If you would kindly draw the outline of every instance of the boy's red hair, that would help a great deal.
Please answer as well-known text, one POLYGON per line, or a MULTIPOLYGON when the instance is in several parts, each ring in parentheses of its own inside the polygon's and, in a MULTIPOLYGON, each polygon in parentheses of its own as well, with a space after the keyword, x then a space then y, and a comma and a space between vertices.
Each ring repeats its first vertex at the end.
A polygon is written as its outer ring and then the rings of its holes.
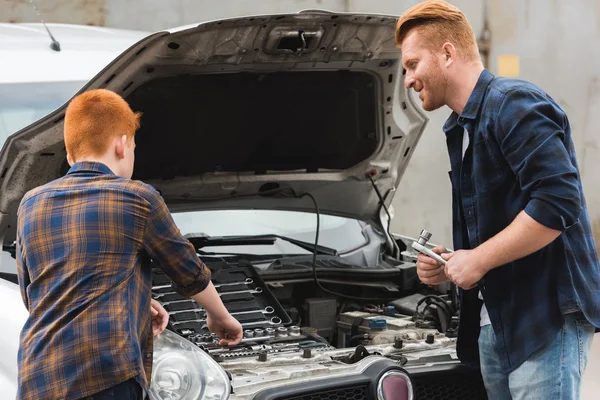
POLYGON ((128 142, 133 139, 136 131, 139 127, 139 120, 142 113, 134 113, 126 101, 116 93, 105 89, 95 89, 83 93, 72 99, 66 111, 64 126, 64 138, 67 152, 74 162, 84 157, 104 155, 108 150, 112 139, 126 135, 128 142))

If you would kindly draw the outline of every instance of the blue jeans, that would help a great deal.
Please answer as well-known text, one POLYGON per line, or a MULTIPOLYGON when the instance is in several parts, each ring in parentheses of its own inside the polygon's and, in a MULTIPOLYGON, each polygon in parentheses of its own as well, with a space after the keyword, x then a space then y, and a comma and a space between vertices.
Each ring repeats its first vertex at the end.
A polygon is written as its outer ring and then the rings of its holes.
POLYGON ((580 393, 582 377, 586 367, 595 329, 589 322, 577 318, 576 314, 566 314, 565 323, 552 342, 532 355, 529 359, 509 374, 502 373, 495 348, 495 335, 491 325, 487 325, 481 328, 479 339, 479 348, 481 371, 489 400, 498 400, 513 399, 517 400, 554 399, 559 400, 564 399, 575 400, 580 399, 580 393))

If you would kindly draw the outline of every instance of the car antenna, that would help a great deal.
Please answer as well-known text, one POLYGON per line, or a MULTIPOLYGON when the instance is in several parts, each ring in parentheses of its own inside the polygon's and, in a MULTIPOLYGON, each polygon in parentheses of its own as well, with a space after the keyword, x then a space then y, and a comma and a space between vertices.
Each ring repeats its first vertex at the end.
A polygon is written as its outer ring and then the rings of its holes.
POLYGON ((29 0, 30 3, 37 14, 40 20, 44 26, 48 33, 52 42, 50 45, 50 48, 55 51, 60 52, 61 50, 60 44, 54 37, 47 26, 42 17, 35 4, 33 0, 29 0))

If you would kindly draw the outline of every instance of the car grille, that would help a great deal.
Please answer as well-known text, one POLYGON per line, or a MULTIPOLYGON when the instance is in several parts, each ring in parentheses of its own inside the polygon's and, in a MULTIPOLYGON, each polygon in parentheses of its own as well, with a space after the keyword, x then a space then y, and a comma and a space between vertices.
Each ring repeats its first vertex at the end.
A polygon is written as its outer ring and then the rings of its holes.
POLYGON ((367 390, 366 386, 355 386, 353 387, 348 387, 323 391, 316 393, 309 394, 292 397, 285 400, 362 400, 367 399, 367 390))
POLYGON ((482 400, 486 400, 487 396, 480 377, 472 375, 461 375, 435 376, 412 376, 412 380, 415 400, 460 400, 465 399, 482 400))

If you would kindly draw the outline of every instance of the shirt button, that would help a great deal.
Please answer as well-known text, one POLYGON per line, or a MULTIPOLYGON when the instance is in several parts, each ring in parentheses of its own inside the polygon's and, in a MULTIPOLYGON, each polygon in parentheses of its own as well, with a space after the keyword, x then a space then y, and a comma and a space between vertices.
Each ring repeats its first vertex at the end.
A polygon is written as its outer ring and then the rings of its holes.
POLYGON ((472 212, 470 209, 468 212, 469 217, 470 216, 472 216, 472 212))
POLYGON ((152 353, 146 353, 145 356, 148 360, 149 359, 152 357, 152 353))

